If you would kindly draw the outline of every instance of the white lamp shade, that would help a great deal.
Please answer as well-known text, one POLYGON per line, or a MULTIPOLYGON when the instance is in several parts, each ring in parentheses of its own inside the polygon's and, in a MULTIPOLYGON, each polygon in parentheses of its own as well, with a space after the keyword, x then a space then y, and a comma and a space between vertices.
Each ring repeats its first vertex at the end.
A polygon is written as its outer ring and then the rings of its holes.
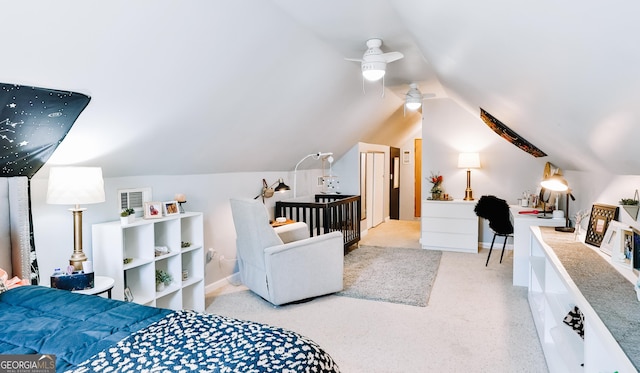
POLYGON ((373 61, 375 62, 363 62, 361 65, 362 74, 365 79, 369 81, 376 81, 381 79, 385 75, 386 69, 386 62, 373 61))
POLYGON ((421 106, 422 104, 420 100, 418 99, 417 101, 415 98, 411 98, 407 97, 406 102, 406 108, 413 111, 418 110, 421 106))
POLYGON ((99 167, 53 167, 50 169, 47 194, 47 203, 52 204, 61 204, 74 205, 100 203, 105 201, 104 184, 102 174, 102 169, 99 167))
POLYGON ((479 168, 481 167, 480 162, 479 153, 461 153, 459 154, 458 163, 458 168, 463 168, 468 169, 475 168, 479 168))
POLYGON ((561 176, 557 174, 555 174, 550 177, 546 179, 541 182, 541 186, 552 191, 557 191, 559 192, 568 190, 568 184, 566 180, 561 176))

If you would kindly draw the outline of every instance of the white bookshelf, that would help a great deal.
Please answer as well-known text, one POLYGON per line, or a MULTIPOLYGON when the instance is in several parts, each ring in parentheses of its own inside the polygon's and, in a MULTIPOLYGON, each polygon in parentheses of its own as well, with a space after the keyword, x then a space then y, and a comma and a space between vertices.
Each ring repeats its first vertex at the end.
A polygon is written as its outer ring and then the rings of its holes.
POLYGON ((106 276, 114 278, 113 299, 124 300, 124 289, 128 286, 133 296, 133 301, 140 304, 177 310, 182 309, 204 310, 204 264, 203 241, 203 214, 198 212, 188 212, 156 219, 138 219, 131 224, 123 225, 118 221, 109 222, 92 225, 92 239, 94 268, 96 275, 106 276), (160 269, 167 271, 173 278, 172 283, 160 292, 156 292, 155 283, 155 271, 160 269), (155 257, 155 246, 166 246, 171 251, 167 254, 155 257), (183 282, 182 275, 183 270, 188 271, 188 277, 183 282), (188 247, 181 247, 183 242, 190 242, 188 247), (130 263, 124 264, 125 257, 131 259, 130 263))
POLYGON ((530 237, 529 276, 528 298, 532 314, 548 367, 550 372, 637 372, 634 366, 598 315, 580 291, 556 255, 553 248, 544 241, 539 227, 530 227, 530 237), (574 306, 578 306, 584 316, 584 340, 563 322, 564 317, 574 306))

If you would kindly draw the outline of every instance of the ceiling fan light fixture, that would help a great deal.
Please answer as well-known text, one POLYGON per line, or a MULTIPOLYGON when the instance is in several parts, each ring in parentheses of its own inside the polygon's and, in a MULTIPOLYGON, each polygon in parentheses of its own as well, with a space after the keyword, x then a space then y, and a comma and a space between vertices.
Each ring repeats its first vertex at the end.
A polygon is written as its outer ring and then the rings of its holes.
POLYGON ((417 110, 421 107, 422 103, 423 96, 415 83, 411 83, 409 91, 406 93, 405 100, 405 105, 407 109, 413 111, 417 110))
POLYGON ((363 62, 361 66, 362 74, 365 79, 369 81, 377 81, 383 78, 386 72, 386 63, 384 62, 374 61, 376 62, 363 62))
POLYGON ((407 98, 406 107, 407 109, 413 111, 414 111, 418 110, 421 106, 422 105, 421 102, 408 101, 410 100, 408 99, 407 98))

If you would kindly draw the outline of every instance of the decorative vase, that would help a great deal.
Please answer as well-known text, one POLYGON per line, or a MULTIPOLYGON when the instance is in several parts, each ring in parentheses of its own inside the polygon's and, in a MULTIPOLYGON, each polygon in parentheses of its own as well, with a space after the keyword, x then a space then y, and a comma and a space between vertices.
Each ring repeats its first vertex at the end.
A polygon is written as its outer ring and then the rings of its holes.
POLYGON ((134 222, 135 220, 135 215, 129 215, 125 217, 122 217, 121 215, 121 224, 124 225, 130 224, 134 222))
POLYGON ((623 209, 628 213, 633 220, 636 220, 637 218, 640 207, 639 205, 622 205, 623 209))
POLYGON ((441 198, 441 193, 439 192, 432 192, 432 200, 440 200, 441 198))
POLYGON ((161 282, 156 284, 156 291, 159 292, 163 291, 165 288, 165 283, 161 282))

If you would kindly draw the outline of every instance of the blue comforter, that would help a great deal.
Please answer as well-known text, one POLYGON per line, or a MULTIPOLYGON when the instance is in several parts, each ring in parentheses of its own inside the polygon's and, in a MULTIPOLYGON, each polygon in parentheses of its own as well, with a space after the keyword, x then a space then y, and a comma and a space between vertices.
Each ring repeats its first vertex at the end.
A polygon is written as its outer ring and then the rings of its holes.
POLYGON ((259 323, 192 311, 173 311, 37 286, 24 286, 0 294, 0 354, 52 354, 56 356, 56 370, 82 373, 92 371, 190 371, 223 373, 234 372, 301 372, 339 373, 339 368, 330 356, 312 340, 291 331, 259 323))
POLYGON ((132 333, 144 328, 166 316, 172 311, 92 296, 78 294, 67 291, 38 286, 26 286, 16 288, 0 294, 0 354, 52 354, 56 356, 56 371, 63 371, 79 364, 108 347, 114 345, 132 333))

